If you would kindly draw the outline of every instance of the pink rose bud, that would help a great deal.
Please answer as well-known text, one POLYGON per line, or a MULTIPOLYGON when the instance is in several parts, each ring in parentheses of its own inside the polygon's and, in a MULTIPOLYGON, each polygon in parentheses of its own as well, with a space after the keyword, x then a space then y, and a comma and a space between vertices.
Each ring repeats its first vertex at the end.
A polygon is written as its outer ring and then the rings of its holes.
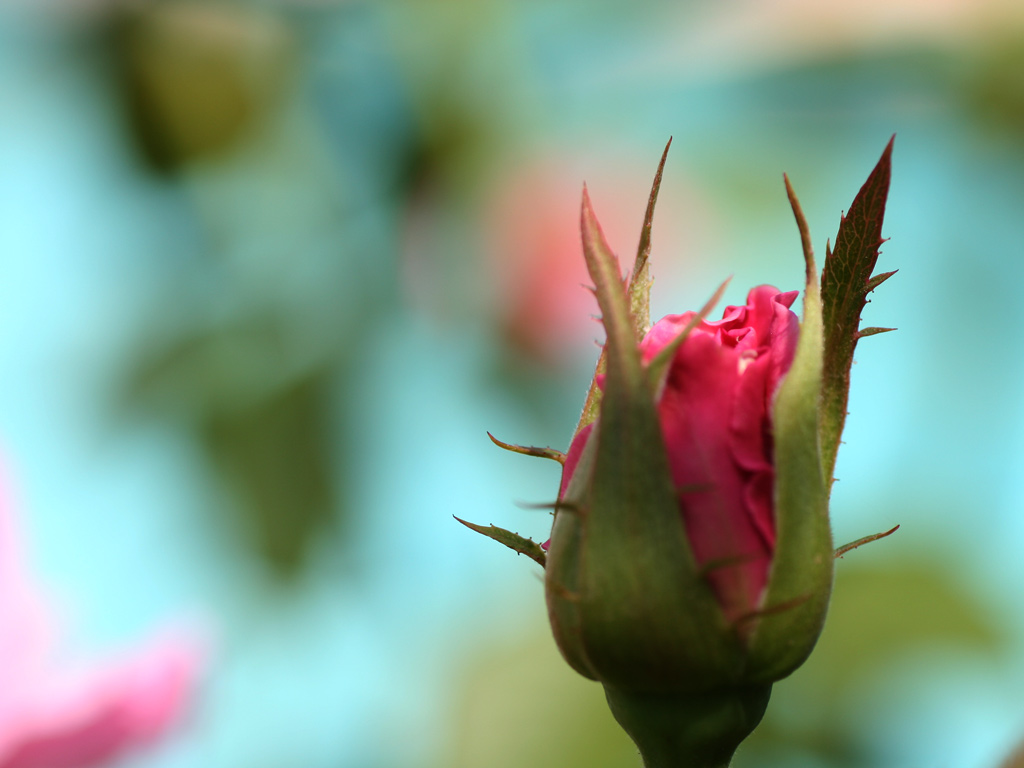
POLYGON ((883 329, 858 329, 866 294, 888 276, 870 277, 876 259, 888 171, 889 149, 855 202, 837 240, 837 258, 827 257, 824 301, 802 211, 786 181, 804 245, 805 275, 802 321, 790 309, 798 295, 763 285, 750 291, 745 307, 727 307, 720 321, 705 320, 715 298, 700 312, 669 316, 647 330, 649 207, 633 277, 625 283, 584 192, 582 223, 584 251, 608 339, 577 432, 568 451, 547 554, 545 580, 549 617, 557 644, 573 669, 603 684, 612 712, 638 745, 647 766, 723 766, 763 715, 773 683, 794 671, 809 656, 823 627, 832 586, 834 553, 827 511, 831 477, 845 410, 855 340, 883 329), (831 324, 823 332, 823 309, 831 324))
POLYGON ((500 444, 515 451, 560 460, 563 470, 550 539, 544 547, 495 526, 468 525, 545 566, 545 591, 552 632, 565 660, 579 673, 603 684, 612 713, 638 745, 647 768, 717 768, 725 765, 765 712, 772 685, 805 662, 822 630, 832 589, 834 553, 827 509, 832 473, 846 412, 850 368, 857 339, 891 329, 859 327, 867 294, 893 273, 873 275, 889 178, 890 145, 841 224, 834 253, 828 252, 820 284, 804 216, 787 180, 787 191, 801 234, 805 269, 801 319, 790 310, 798 294, 760 285, 749 292, 745 306, 727 306, 720 321, 705 319, 725 289, 725 284, 700 312, 671 315, 648 327, 650 226, 664 159, 655 180, 631 277, 624 280, 584 191, 581 220, 584 254, 607 339, 568 453, 500 444))
MULTIPOLYGON (((703 321, 693 312, 667 316, 653 326, 639 345, 642 361, 649 362, 694 322, 688 336, 673 355, 657 409, 673 483, 677 490, 679 509, 698 567, 708 569, 708 579, 728 620, 733 621, 757 611, 767 582, 775 540, 773 435, 771 409, 779 385, 792 363, 799 333, 798 317, 789 309, 799 292, 782 293, 768 285, 751 290, 745 306, 726 308, 722 321, 703 321)), ((591 430, 588 426, 577 435, 569 452, 563 475, 563 489, 567 487, 591 430)))

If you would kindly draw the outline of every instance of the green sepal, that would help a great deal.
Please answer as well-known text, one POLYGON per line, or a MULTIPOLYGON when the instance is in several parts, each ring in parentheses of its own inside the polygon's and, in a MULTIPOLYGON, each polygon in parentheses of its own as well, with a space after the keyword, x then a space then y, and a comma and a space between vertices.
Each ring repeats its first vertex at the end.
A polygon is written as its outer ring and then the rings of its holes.
POLYGON ((607 336, 604 393, 597 421, 563 498, 574 511, 558 510, 553 527, 545 580, 549 615, 556 641, 570 665, 586 676, 622 690, 698 692, 730 683, 741 672, 742 649, 735 631, 727 625, 711 588, 698 573, 679 510, 652 392, 641 360, 627 294, 584 189, 581 223, 586 264, 593 280, 607 336))
POLYGON ((828 486, 825 481, 819 439, 819 394, 821 390, 823 349, 822 310, 817 273, 807 225, 793 190, 786 178, 787 191, 800 230, 805 260, 805 290, 799 339, 792 364, 776 396, 773 411, 775 478, 776 543, 762 610, 748 619, 752 624, 747 681, 770 682, 783 678, 801 665, 813 649, 824 623, 833 579, 833 546, 828 517, 828 486))
POLYGON ((885 538, 895 533, 901 526, 897 525, 886 531, 863 537, 837 548, 834 553, 834 558, 837 559, 841 558, 846 554, 851 551, 865 545, 885 538))
MULTIPOLYGON (((670 138, 665 147, 656 172, 649 197, 642 226, 637 253, 627 290, 636 339, 638 344, 650 328, 650 291, 653 280, 649 273, 649 259, 651 248, 651 234, 654 212, 662 180, 663 172, 672 139, 670 138)), ((598 376, 604 373, 606 365, 606 349, 602 349, 584 404, 582 414, 573 435, 597 419, 602 393, 597 383, 598 376)))
POLYGON ((453 515, 456 520, 472 530, 490 538, 521 554, 528 556, 542 567, 546 567, 547 556, 542 547, 531 539, 493 525, 484 526, 468 522, 453 515))
POLYGON ((496 438, 488 431, 487 435, 494 444, 503 449, 512 452, 535 457, 546 458, 557 462, 563 466, 565 463, 566 457, 564 453, 555 449, 548 447, 524 446, 507 443, 496 438))
POLYGON ((664 168, 672 141, 670 137, 663 151, 654 179, 646 208, 636 257, 633 267, 628 289, 631 313, 635 327, 637 342, 641 341, 650 328, 650 292, 653 280, 650 276, 649 263, 653 217, 658 195, 660 190, 664 168))
POLYGON ((856 196, 847 214, 842 217, 834 250, 827 250, 821 281, 822 310, 825 333, 824 342, 821 427, 823 462, 827 478, 832 477, 846 416, 851 369, 857 339, 871 334, 859 330, 861 315, 869 293, 891 276, 893 271, 872 276, 883 239, 881 234, 890 180, 893 139, 891 139, 876 166, 856 196))

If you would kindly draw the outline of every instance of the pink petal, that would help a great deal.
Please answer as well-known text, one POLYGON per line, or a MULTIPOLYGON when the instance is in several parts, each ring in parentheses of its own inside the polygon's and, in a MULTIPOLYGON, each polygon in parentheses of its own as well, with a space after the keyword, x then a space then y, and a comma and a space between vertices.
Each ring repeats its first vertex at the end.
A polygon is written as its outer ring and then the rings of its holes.
POLYGON ((197 641, 178 636, 157 641, 130 657, 80 670, 60 666, 53 660, 57 637, 52 608, 22 563, 19 540, 9 484, 0 465, 0 692, 0 768, 86 768, 100 765, 158 737, 177 720, 195 683, 203 654, 197 641))
MULTIPOLYGON (((766 585, 775 543, 773 445, 771 416, 773 399, 780 383, 792 364, 799 332, 799 322, 790 309, 798 292, 782 293, 769 285, 751 289, 745 306, 727 306, 720 321, 699 321, 674 355, 657 409, 673 481, 679 491, 680 511, 694 555, 700 565, 711 565, 707 574, 727 618, 731 620, 757 609, 766 585)), ((683 331, 695 315, 688 312, 665 317, 652 327, 639 346, 644 361, 648 363, 683 331)), ((558 497, 564 496, 591 431, 589 425, 574 438, 565 463, 558 497)))
MULTIPOLYGON (((721 320, 700 322, 676 353, 658 409, 674 482, 680 490, 680 509, 695 556, 700 564, 713 564, 708 577, 730 620, 757 608, 766 583, 775 541, 773 497, 774 482, 771 405, 776 389, 792 362, 800 326, 790 309, 798 293, 782 293, 768 285, 751 289, 745 306, 727 306, 721 320)), ((640 345, 645 360, 649 361, 681 332, 694 313, 669 316, 656 323, 640 345)))
POLYGON ((702 332, 691 335, 677 353, 658 409, 674 483, 680 490, 681 510, 691 545, 699 564, 723 563, 709 572, 709 578, 728 618, 733 619, 749 610, 758 600, 766 580, 770 549, 752 519, 746 501, 746 483, 749 473, 735 461, 730 425, 739 371, 739 351, 721 345, 716 337, 702 332))
POLYGON ((563 497, 582 454, 588 438, 592 431, 593 424, 588 424, 581 429, 574 438, 567 453, 562 475, 559 492, 559 500, 563 497))
MULTIPOLYGON (((588 438, 592 431, 593 424, 588 424, 579 431, 574 438, 566 455, 566 459, 563 468, 558 498, 561 499, 564 495, 577 466, 588 438)), ((550 538, 540 545, 546 551, 550 545, 550 538)))
POLYGON ((187 696, 194 684, 201 656, 196 644, 178 638, 155 643, 134 658, 66 680, 56 672, 48 684, 26 693, 20 716, 0 722, 0 768, 86 768, 106 762, 126 751, 144 745, 162 734, 180 715, 187 696))

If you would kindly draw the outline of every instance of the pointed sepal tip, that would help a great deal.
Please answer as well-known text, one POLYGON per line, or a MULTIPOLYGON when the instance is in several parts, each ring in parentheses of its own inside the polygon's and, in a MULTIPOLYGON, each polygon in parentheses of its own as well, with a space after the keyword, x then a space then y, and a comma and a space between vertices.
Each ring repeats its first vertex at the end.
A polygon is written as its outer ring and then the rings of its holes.
POLYGON ((512 532, 493 525, 485 526, 472 523, 453 515, 457 521, 474 531, 494 540, 519 553, 527 556, 539 564, 542 568, 546 566, 546 553, 540 545, 532 540, 512 532))

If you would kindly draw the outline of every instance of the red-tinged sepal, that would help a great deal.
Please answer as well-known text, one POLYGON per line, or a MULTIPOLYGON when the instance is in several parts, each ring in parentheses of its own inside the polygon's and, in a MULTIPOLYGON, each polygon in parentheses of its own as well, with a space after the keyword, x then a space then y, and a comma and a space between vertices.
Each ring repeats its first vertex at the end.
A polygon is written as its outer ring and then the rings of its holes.
POLYGON ((874 327, 867 327, 859 330, 856 335, 857 340, 867 337, 897 330, 896 328, 874 327))
POLYGON ((898 270, 892 270, 892 271, 881 273, 870 278, 867 284, 867 292, 872 292, 880 285, 898 272, 898 270))
POLYGON ((524 446, 507 443, 498 439, 489 432, 486 434, 494 444, 503 449, 512 452, 530 456, 550 459, 556 461, 560 464, 565 465, 566 456, 563 452, 547 447, 524 446))
POLYGON ((887 272, 872 276, 883 240, 882 229, 890 181, 893 140, 890 140, 875 168, 856 196, 847 214, 842 217, 834 250, 827 250, 821 281, 824 336, 821 430, 822 448, 826 476, 831 477, 834 472, 836 457, 846 417, 851 368, 857 339, 880 331, 873 329, 859 329, 861 315, 869 293, 895 273, 887 272))

